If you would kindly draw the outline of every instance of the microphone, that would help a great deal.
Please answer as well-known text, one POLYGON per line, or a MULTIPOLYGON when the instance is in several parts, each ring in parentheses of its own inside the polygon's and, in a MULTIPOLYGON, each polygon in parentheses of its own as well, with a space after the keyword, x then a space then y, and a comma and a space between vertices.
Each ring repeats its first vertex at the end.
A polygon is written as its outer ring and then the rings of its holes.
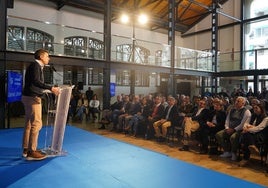
POLYGON ((57 71, 52 63, 51 65, 50 63, 50 67, 54 72, 58 72, 57 71))

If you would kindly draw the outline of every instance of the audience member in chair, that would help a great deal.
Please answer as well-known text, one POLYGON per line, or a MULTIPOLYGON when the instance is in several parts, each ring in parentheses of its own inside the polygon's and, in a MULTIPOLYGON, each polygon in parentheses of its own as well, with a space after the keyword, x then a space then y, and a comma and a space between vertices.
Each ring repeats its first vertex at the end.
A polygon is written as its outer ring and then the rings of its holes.
MULTIPOLYGON (((146 121, 151 112, 151 105, 150 107, 147 103, 147 99, 145 97, 142 99, 141 106, 141 111, 137 113, 130 119, 126 128, 129 132, 133 132, 133 136, 135 136, 136 138, 138 130, 141 130, 143 125, 146 121)), ((143 132, 145 131, 144 129, 143 132)))
POLYGON ((104 109, 102 113, 102 118, 100 122, 100 123, 104 125, 105 124, 110 124, 111 121, 112 123, 112 119, 113 113, 115 113, 121 110, 119 109, 122 109, 123 105, 122 97, 121 95, 117 95, 116 97, 116 101, 111 105, 109 109, 104 109))
POLYGON ((239 162, 239 166, 245 166, 249 163, 250 155, 251 153, 256 154, 260 154, 258 143, 267 143, 268 135, 268 127, 267 129, 268 122, 268 118, 265 111, 263 104, 257 104, 253 106, 253 113, 250 120, 249 124, 244 124, 243 130, 241 136, 241 143, 243 154, 243 158, 244 159, 239 162))
POLYGON ((181 105, 180 103, 178 109, 179 113, 178 120, 178 124, 181 128, 183 125, 185 116, 191 116, 193 114, 194 106, 192 102, 191 101, 189 96, 183 96, 182 94, 181 101, 182 99, 181 105))
POLYGON ((237 159, 237 151, 239 147, 239 140, 241 132, 245 123, 249 123, 251 116, 251 112, 247 109, 245 107, 246 101, 247 100, 243 97, 240 96, 236 98, 234 106, 229 112, 226 119, 225 124, 225 129, 221 131, 219 131, 216 135, 217 142, 223 147, 224 153, 220 155, 220 157, 225 158, 231 157, 231 160, 236 161, 237 159))
POLYGON ((123 128, 125 117, 126 116, 128 115, 131 107, 131 103, 130 98, 128 95, 125 95, 123 100, 124 100, 123 106, 121 110, 114 113, 113 114, 113 119, 114 129, 115 127, 117 131, 120 132, 124 129, 123 128))
POLYGON ((152 139, 150 138, 154 137, 154 131, 153 124, 157 121, 161 119, 164 113, 165 108, 162 104, 162 97, 160 96, 156 96, 154 99, 154 104, 152 108, 152 113, 148 116, 147 121, 148 121, 146 127, 145 139, 152 139))
POLYGON ((89 113, 92 114, 93 120, 94 123, 97 119, 96 113, 97 114, 101 113, 100 112, 100 103, 98 99, 96 94, 95 93, 92 97, 92 98, 89 103, 89 113))
POLYGON ((176 101, 174 97, 168 97, 168 105, 165 110, 164 116, 160 120, 155 122, 153 125, 155 132, 155 136, 157 140, 161 142, 165 140, 167 132, 167 128, 171 126, 173 122, 177 120, 178 112, 177 106, 175 105, 176 101))
POLYGON ((223 101, 218 98, 216 98, 212 100, 213 109, 209 111, 208 118, 208 119, 205 125, 203 126, 201 126, 200 132, 201 150, 200 154, 204 154, 208 153, 209 137, 215 137, 215 134, 219 131, 224 129, 224 126, 226 118, 226 113, 223 109, 223 101))
POLYGON ((122 126, 126 134, 128 131, 129 127, 126 126, 129 125, 129 121, 133 118, 134 115, 140 112, 141 112, 141 108, 140 97, 137 95, 135 95, 131 103, 131 104, 130 108, 128 112, 124 114, 119 116, 119 123, 122 122, 122 126))
POLYGON ((88 113, 88 104, 89 106, 88 99, 87 100, 86 95, 84 93, 80 95, 82 96, 78 99, 77 108, 76 118, 80 118, 79 119, 82 123, 84 113, 85 113, 87 118, 88 113))
POLYGON ((182 101, 180 105, 179 106, 179 116, 184 117, 188 115, 193 113, 193 106, 194 108, 193 104, 192 104, 189 96, 184 96, 182 99, 182 101))
POLYGON ((191 117, 185 117, 184 120, 184 124, 183 147, 178 150, 183 151, 188 151, 189 149, 189 140, 191 137, 192 132, 196 132, 200 127, 205 126, 206 126, 207 119, 208 117, 209 111, 206 107, 206 101, 205 99, 201 99, 198 103, 198 107, 191 117))

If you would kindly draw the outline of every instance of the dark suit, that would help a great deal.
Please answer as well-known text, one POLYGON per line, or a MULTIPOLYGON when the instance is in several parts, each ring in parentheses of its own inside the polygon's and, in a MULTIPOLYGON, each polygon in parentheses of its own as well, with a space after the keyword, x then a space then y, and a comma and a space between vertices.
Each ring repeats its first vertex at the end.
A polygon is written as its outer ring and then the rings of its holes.
POLYGON ((156 135, 156 137, 164 137, 165 139, 167 132, 167 128, 171 126, 172 124, 176 122, 178 115, 178 110, 176 105, 174 105, 166 108, 164 114, 160 120, 155 122, 153 125, 156 135))
POLYGON ((226 113, 223 111, 210 110, 208 116, 207 121, 212 122, 214 116, 216 116, 216 122, 213 122, 215 126, 216 127, 210 127, 206 124, 200 127, 200 140, 202 147, 201 149, 205 151, 209 150, 208 149, 209 141, 209 136, 211 136, 215 137, 215 134, 219 131, 224 129, 224 126, 226 118, 226 113))
POLYGON ((197 110, 192 117, 191 117, 193 121, 197 121, 198 122, 200 126, 205 126, 208 119, 209 114, 209 110, 205 108, 197 115, 196 116, 197 110))
POLYGON ((163 105, 161 104, 159 105, 154 105, 152 109, 151 114, 150 114, 145 122, 145 125, 147 125, 145 136, 146 139, 149 139, 153 137, 155 132, 154 133, 153 123, 161 119, 164 113, 165 109, 163 105))
POLYGON ((208 118, 209 110, 205 108, 203 108, 201 112, 198 114, 197 115, 198 110, 195 111, 193 116, 191 118, 187 117, 185 120, 184 133, 185 141, 185 145, 188 145, 187 140, 188 139, 191 137, 192 132, 196 132, 196 131, 201 129, 199 128, 206 126, 206 123, 208 118))
POLYGON ((155 105, 154 106, 152 109, 152 111, 151 115, 150 115, 152 120, 149 120, 153 122, 160 120, 162 117, 164 113, 165 109, 165 108, 161 103, 159 106, 155 105))
POLYGON ((163 117, 162 115, 162 119, 165 119, 168 121, 171 121, 171 124, 173 124, 177 122, 178 114, 178 109, 176 105, 173 105, 169 113, 169 115, 168 112, 169 108, 169 107, 166 108, 163 117), (168 117, 166 119, 167 114, 168 114, 168 117))

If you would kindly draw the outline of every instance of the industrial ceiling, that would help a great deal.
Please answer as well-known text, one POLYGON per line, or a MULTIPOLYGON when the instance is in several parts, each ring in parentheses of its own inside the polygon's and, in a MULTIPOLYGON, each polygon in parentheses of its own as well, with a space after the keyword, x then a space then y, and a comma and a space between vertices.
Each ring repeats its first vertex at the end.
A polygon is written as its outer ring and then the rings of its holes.
MULTIPOLYGON (((166 30, 168 29, 169 13, 169 0, 111 0, 111 8, 112 20, 116 21, 121 13, 124 11, 126 11, 133 14, 137 14, 141 12, 149 15, 150 21, 147 25, 148 28, 153 31, 162 29, 166 30)), ((175 31, 183 33, 187 32, 191 28, 211 13, 214 0, 175 0, 175 31)), ((65 6, 68 6, 90 11, 101 14, 105 13, 107 0, 46 0, 55 3, 57 9, 60 10, 65 6)), ((217 1, 216 6, 220 7, 229 0, 215 0, 217 1)))

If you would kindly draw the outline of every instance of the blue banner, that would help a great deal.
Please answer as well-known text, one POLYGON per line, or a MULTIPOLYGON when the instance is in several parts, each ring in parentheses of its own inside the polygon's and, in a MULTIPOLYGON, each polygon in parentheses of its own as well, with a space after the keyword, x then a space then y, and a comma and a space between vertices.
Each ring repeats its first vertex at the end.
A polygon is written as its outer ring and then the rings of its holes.
POLYGON ((17 72, 8 71, 7 78, 8 82, 7 83, 7 102, 9 103, 19 101, 21 100, 22 92, 22 86, 23 82, 22 78, 22 74, 17 72))
POLYGON ((116 84, 114 83, 110 83, 110 93, 111 97, 115 96, 115 94, 116 84))

